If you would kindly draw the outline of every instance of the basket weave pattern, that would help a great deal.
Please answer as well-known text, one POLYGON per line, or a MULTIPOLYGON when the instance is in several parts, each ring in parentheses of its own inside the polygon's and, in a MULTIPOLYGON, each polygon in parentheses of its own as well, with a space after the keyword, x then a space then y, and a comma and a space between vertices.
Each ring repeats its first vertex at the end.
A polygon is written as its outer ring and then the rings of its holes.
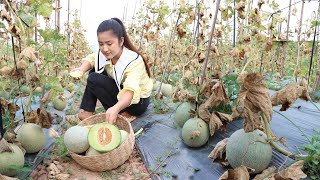
MULTIPOLYGON (((127 139, 119 146, 115 149, 109 152, 104 153, 99 155, 89 156, 80 155, 72 152, 68 150, 72 158, 79 164, 83 167, 92 171, 102 171, 111 170, 116 168, 123 164, 129 158, 132 153, 134 147, 135 139, 133 130, 130 123, 126 120, 118 116, 118 118, 115 124, 118 128, 127 131, 129 134, 127 139)), ((85 126, 105 122, 105 113, 101 113, 90 117, 84 120, 77 125, 81 126, 85 126)))

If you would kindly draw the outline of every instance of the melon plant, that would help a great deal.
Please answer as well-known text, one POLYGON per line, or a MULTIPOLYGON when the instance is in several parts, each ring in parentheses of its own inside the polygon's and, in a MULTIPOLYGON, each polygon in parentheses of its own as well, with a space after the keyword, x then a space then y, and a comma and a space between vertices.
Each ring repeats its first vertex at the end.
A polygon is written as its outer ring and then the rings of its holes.
POLYGON ((121 140, 120 144, 124 142, 128 137, 129 133, 128 132, 124 130, 120 130, 121 136, 121 140))
POLYGON ((85 155, 87 156, 91 156, 103 154, 99 152, 94 149, 95 148, 89 147, 89 149, 87 150, 85 155))
POLYGON ((96 124, 89 130, 88 139, 90 146, 94 148, 96 150, 103 153, 103 152, 107 152, 112 150, 119 146, 121 142, 121 133, 117 126, 107 123, 100 123, 96 124))
POLYGON ((87 128, 80 126, 75 126, 68 128, 64 135, 64 143, 68 150, 69 150, 75 153, 82 153, 86 151, 89 147, 88 136, 89 131, 87 128))
POLYGON ((14 144, 9 143, 7 144, 11 147, 12 151, 6 151, 0 152, 0 174, 13 177, 14 175, 15 177, 18 173, 17 169, 22 169, 22 168, 24 165, 24 161, 25 161, 24 157, 24 153, 22 151, 18 146, 14 144))
POLYGON ((57 96, 53 101, 53 106, 56 110, 63 111, 67 105, 67 103, 64 97, 62 96, 57 96))
POLYGON ((66 86, 66 90, 68 90, 70 92, 74 91, 75 85, 74 83, 70 83, 66 86))
POLYGON ((242 165, 255 169, 254 174, 260 173, 262 171, 267 168, 271 160, 272 156, 272 148, 268 141, 267 137, 265 133, 257 129, 252 132, 246 133, 243 128, 233 133, 230 137, 227 143, 226 150, 226 157, 233 168, 238 167, 242 165))
POLYGON ((198 118, 192 118, 188 120, 187 120, 182 129, 182 137, 183 141, 187 146, 192 147, 199 147, 203 145, 208 141, 209 137, 209 130, 208 126, 202 119, 198 118))
POLYGON ((20 142, 22 146, 26 151, 28 153, 35 153, 39 151, 44 148, 46 141, 45 135, 42 129, 39 125, 32 123, 25 123, 18 127, 18 129, 16 139, 20 142))
POLYGON ((175 112, 175 121, 178 126, 182 128, 185 123, 189 118, 190 120, 190 111, 194 108, 192 104, 188 102, 184 102, 178 106, 175 112))
POLYGON ((162 83, 161 89, 161 93, 166 97, 172 97, 173 92, 173 88, 171 84, 168 84, 162 83))

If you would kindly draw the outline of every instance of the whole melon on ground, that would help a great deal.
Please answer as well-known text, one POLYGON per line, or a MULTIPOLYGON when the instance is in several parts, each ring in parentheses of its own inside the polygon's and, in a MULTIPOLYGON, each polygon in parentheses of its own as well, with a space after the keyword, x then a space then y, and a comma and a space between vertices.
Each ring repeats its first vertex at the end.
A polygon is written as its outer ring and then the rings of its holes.
POLYGON ((80 126, 74 126, 67 129, 67 130, 64 135, 64 143, 65 145, 68 149, 69 150, 75 153, 82 153, 86 151, 89 147, 88 136, 89 131, 87 128, 80 126))
POLYGON ((202 119, 198 118, 192 118, 188 120, 187 120, 182 129, 182 137, 183 141, 187 146, 192 147, 199 147, 203 145, 208 141, 209 137, 209 130, 208 126, 202 119))
POLYGON ((68 90, 70 92, 74 91, 75 85, 74 83, 70 83, 66 86, 66 90, 68 90))
POLYGON ((268 142, 267 137, 265 133, 259 130, 254 130, 253 132, 245 133, 244 129, 239 129, 231 135, 227 143, 226 150, 226 157, 233 168, 238 167, 242 165, 255 169, 254 174, 260 173, 262 171, 267 168, 271 160, 272 156, 272 147, 268 142))
POLYGON ((39 86, 35 88, 35 93, 42 93, 42 88, 39 86))
POLYGON ((16 139, 20 142, 22 146, 26 151, 28 153, 35 153, 39 151, 44 148, 46 141, 45 135, 42 129, 39 125, 32 123, 24 123, 18 128, 16 139))
POLYGON ((162 83, 161 89, 161 93, 166 97, 171 97, 173 93, 173 88, 171 84, 168 84, 162 83))
POLYGON ((178 126, 182 128, 185 123, 189 118, 190 120, 190 111, 194 108, 192 104, 188 102, 184 102, 178 106, 175 112, 175 121, 178 126))
POLYGON ((160 85, 160 81, 155 81, 153 84, 153 91, 157 90, 158 89, 160 85))
POLYGON ((87 150, 85 155, 87 156, 91 156, 103 154, 99 152, 94 149, 95 148, 89 147, 89 149, 87 150))
POLYGON ((64 97, 63 96, 60 96, 56 97, 53 101, 53 106, 56 110, 63 111, 65 108, 67 104, 67 103, 64 97))
POLYGON ((94 125, 94 126, 90 128, 88 136, 88 140, 91 147, 100 152, 107 152, 112 150, 119 146, 121 142, 121 133, 117 126, 107 123, 99 123, 94 125))
POLYGON ((20 89, 22 94, 25 95, 29 95, 31 91, 30 87, 28 86, 24 85, 20 87, 22 88, 20 89))
POLYGON ((120 144, 124 142, 128 137, 129 133, 128 132, 124 130, 120 130, 121 136, 121 140, 120 144))
POLYGON ((9 144, 9 146, 14 150, 11 152, 1 152, 0 155, 0 174, 13 177, 14 175, 15 177, 18 173, 17 168, 21 170, 24 165, 24 161, 25 161, 23 152, 22 151, 17 145, 13 144, 9 144), (15 167, 14 169, 11 167, 15 167))

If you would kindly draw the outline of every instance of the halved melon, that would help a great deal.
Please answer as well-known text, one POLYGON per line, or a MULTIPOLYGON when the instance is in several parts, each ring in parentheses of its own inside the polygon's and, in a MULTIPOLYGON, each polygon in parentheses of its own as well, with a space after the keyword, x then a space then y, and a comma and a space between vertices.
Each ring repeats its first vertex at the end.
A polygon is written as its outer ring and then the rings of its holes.
POLYGON ((107 152, 112 150, 116 148, 121 142, 121 133, 117 126, 107 123, 97 123, 99 124, 95 124, 92 128, 90 128, 88 136, 88 140, 91 147, 100 152, 107 152))

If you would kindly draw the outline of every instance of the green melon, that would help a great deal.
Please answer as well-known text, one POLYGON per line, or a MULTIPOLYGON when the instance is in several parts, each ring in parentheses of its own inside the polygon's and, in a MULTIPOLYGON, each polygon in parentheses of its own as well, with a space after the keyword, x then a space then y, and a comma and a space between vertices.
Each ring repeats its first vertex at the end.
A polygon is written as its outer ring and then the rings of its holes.
POLYGON ((64 97, 63 96, 60 96, 56 97, 53 101, 53 106, 56 110, 63 111, 67 105, 67 103, 64 97))
POLYGON ((128 132, 124 130, 120 130, 121 136, 121 143, 120 144, 124 142, 128 137, 129 133, 128 132))
POLYGON ((112 150, 119 146, 121 142, 121 133, 117 126, 107 123, 99 123, 97 124, 96 124, 89 130, 88 139, 90 146, 92 147, 96 150, 100 152, 107 152, 112 150))
POLYGON ((172 85, 168 84, 162 83, 161 89, 161 93, 166 97, 172 97, 173 91, 173 89, 172 85))
POLYGON ((240 129, 233 133, 230 137, 227 143, 226 150, 226 156, 231 166, 234 168, 238 167, 242 165, 255 169, 254 174, 260 173, 262 171, 267 168, 271 160, 272 156, 272 150, 271 146, 268 142, 266 134, 260 130, 256 130, 252 132, 245 133, 244 129, 240 129))
POLYGON ((189 118, 190 120, 190 111, 194 108, 192 104, 188 102, 184 102, 178 106, 175 112, 175 121, 178 126, 182 128, 185 123, 189 118))
POLYGON ((187 145, 191 147, 199 147, 203 145, 208 141, 209 137, 209 130, 208 126, 202 119, 196 118, 192 118, 188 120, 187 120, 182 129, 182 136, 183 142, 187 145))
POLYGON ((25 95, 29 95, 31 91, 30 87, 28 86, 24 85, 20 87, 22 88, 20 89, 22 94, 25 95))
POLYGON ((88 135, 89 130, 87 128, 80 126, 75 126, 71 127, 65 132, 64 137, 64 143, 65 145, 68 149, 69 150, 75 153, 82 153, 86 151, 89 148, 88 135))
POLYGON ((153 91, 155 91, 159 88, 160 84, 160 81, 155 81, 153 84, 153 91))
POLYGON ((5 99, 9 99, 9 93, 6 91, 0 91, 0 97, 3 97, 5 99))
POLYGON ((14 175, 15 177, 18 173, 18 169, 22 169, 22 168, 24 165, 24 155, 22 151, 17 145, 13 144, 9 144, 9 146, 14 150, 11 152, 1 152, 0 155, 0 174, 13 177, 14 175))
POLYGON ((94 149, 95 148, 89 147, 89 149, 87 150, 85 155, 87 156, 91 156, 103 154, 99 152, 94 149))
POLYGON ((74 91, 75 85, 74 83, 70 83, 66 86, 66 90, 68 90, 70 92, 74 91))
POLYGON ((21 125, 23 126, 18 127, 18 129, 16 139, 20 142, 22 146, 26 151, 28 153, 35 153, 39 151, 44 148, 46 141, 45 135, 42 129, 39 125, 32 123, 25 123, 21 125))

